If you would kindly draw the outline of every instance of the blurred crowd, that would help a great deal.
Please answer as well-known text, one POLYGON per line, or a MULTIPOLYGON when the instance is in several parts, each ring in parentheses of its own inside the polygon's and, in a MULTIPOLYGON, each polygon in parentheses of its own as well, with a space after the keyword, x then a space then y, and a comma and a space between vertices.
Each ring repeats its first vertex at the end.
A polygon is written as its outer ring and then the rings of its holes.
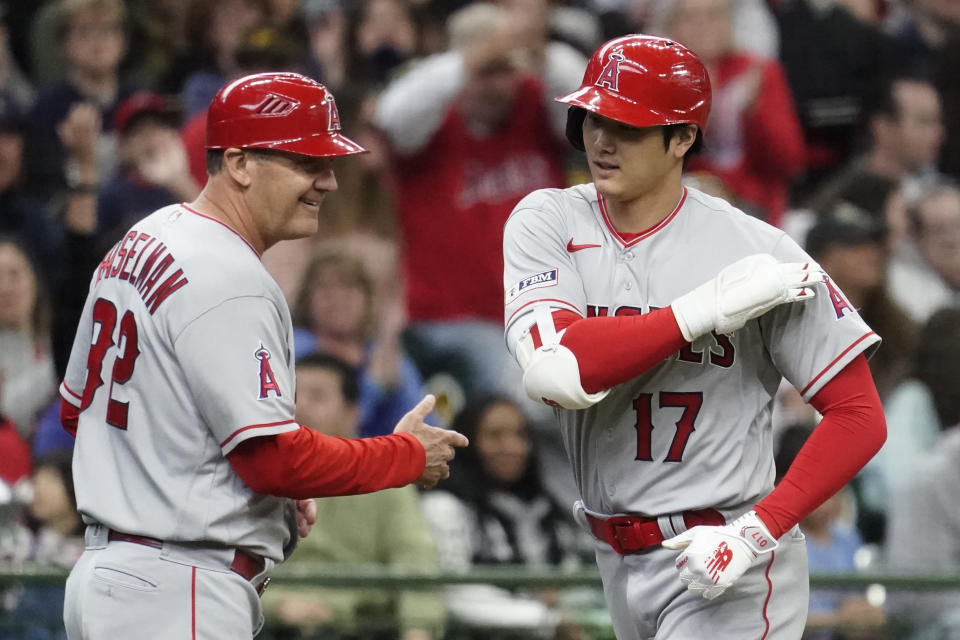
MULTIPOLYGON (((575 489, 548 409, 528 401, 503 340, 502 225, 515 203, 532 190, 589 181, 583 159, 564 143, 565 109, 551 100, 579 86, 588 55, 604 40, 635 31, 671 37, 692 49, 707 66, 714 92, 704 152, 688 165, 685 181, 785 230, 819 261, 884 342, 870 362, 889 422, 887 445, 849 487, 805 521, 812 572, 881 570, 960 575, 960 513, 951 492, 960 471, 960 234, 960 4, 952 0, 125 0, 9 0, 0 4, 0 565, 36 561, 69 567, 83 549, 69 468, 72 439, 59 427, 57 390, 93 270, 134 221, 165 204, 192 200, 206 181, 204 128, 207 103, 224 83, 251 72, 289 70, 315 77, 335 92, 345 133, 371 151, 335 165, 339 189, 326 199, 317 237, 278 244, 263 256, 294 311, 301 420, 318 430, 348 437, 384 434, 428 390, 440 398, 433 420, 471 435, 472 447, 454 462, 452 480, 421 496, 413 488, 322 502, 316 531, 295 559, 467 570, 474 565, 591 566, 590 545, 568 515, 575 489)), ((392 602, 375 593, 268 591, 267 613, 304 637, 356 637, 368 610, 393 610, 405 640, 441 638, 459 623, 531 630, 544 637, 585 637, 569 611, 598 604, 589 595, 551 592, 521 593, 477 586, 436 593, 402 593, 392 602)), ((809 637, 876 637, 896 619, 929 626, 957 624, 960 596, 949 593, 918 599, 873 593, 814 593, 809 637)), ((773 407, 781 472, 818 421, 816 413, 784 386, 773 407)), ((0 599, 0 620, 24 621, 54 593, 7 590, 0 599)))

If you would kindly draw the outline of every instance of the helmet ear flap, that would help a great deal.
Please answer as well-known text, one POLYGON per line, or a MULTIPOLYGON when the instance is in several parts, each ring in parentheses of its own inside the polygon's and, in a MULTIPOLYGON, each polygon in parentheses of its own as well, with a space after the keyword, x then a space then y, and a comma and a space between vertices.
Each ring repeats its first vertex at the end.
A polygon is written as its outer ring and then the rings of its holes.
POLYGON ((568 109, 565 133, 568 140, 574 147, 580 151, 585 151, 582 128, 586 114, 586 110, 576 106, 570 106, 568 109))

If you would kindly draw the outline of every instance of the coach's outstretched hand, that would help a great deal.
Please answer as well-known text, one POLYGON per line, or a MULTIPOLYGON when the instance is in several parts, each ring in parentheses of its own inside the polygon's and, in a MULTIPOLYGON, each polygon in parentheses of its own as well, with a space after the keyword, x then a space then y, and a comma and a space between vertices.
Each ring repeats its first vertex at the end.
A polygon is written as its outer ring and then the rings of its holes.
POLYGON ((777 548, 777 542, 754 511, 750 511, 731 523, 723 526, 697 526, 661 543, 665 548, 684 551, 676 558, 676 568, 680 573, 679 577, 689 590, 711 600, 721 595, 752 566, 762 561, 765 555, 777 548))
POLYGON ((722 269, 716 277, 677 299, 671 305, 684 338, 690 342, 709 332, 728 333, 742 328, 746 322, 762 315, 780 304, 802 301, 815 297, 814 287, 823 281, 823 272, 816 263, 781 263, 770 254, 756 254, 744 258, 722 269))
POLYGON ((401 419, 394 431, 395 433, 408 432, 417 438, 423 446, 426 454, 426 464, 423 474, 416 480, 416 484, 427 489, 434 487, 439 480, 449 477, 450 473, 448 462, 454 457, 455 452, 454 447, 466 447, 469 443, 467 437, 455 431, 430 426, 423 421, 434 408, 436 400, 433 395, 428 394, 409 412, 401 419))

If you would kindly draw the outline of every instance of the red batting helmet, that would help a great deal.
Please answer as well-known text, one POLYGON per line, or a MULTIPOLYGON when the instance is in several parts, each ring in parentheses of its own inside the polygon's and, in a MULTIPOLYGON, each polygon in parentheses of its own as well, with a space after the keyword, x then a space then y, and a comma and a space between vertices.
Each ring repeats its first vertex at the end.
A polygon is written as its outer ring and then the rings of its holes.
POLYGON ((570 105, 567 124, 567 137, 574 146, 583 151, 582 124, 586 111, 637 127, 690 123, 697 124, 702 131, 706 126, 711 103, 711 86, 706 69, 697 57, 687 48, 671 40, 647 35, 628 35, 608 41, 594 53, 589 62, 580 89, 556 100, 570 105))
POLYGON ((273 149, 311 156, 341 156, 367 152, 359 144, 340 134, 340 118, 332 93, 323 85, 307 77, 293 73, 261 73, 243 77, 223 87, 213 99, 207 114, 206 149, 247 148, 273 149))

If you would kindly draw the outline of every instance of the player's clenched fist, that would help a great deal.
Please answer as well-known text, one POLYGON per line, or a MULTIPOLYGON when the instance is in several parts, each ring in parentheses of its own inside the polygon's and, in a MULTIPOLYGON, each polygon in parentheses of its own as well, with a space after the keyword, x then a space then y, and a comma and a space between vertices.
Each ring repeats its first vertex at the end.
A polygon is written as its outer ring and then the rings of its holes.
POLYGON ((764 560, 766 555, 777 547, 776 541, 754 511, 750 511, 731 523, 723 526, 698 526, 661 543, 667 549, 684 550, 676 559, 676 566, 680 574, 680 579, 691 592, 698 593, 710 601, 720 595, 752 566, 764 560))
POLYGON ((744 258, 722 269, 716 277, 677 299, 671 305, 684 338, 691 342, 700 336, 715 330, 720 333, 729 333, 743 327, 747 321, 758 317, 780 304, 802 301, 815 297, 814 287, 823 281, 823 272, 816 263, 780 263, 770 254, 756 254, 744 258))
POLYGON ((465 436, 455 431, 433 427, 425 423, 425 419, 433 409, 435 404, 435 397, 429 394, 401 419, 394 431, 395 433, 407 432, 416 437, 424 447, 426 458, 426 465, 423 473, 415 482, 423 488, 432 488, 440 480, 449 477, 450 473, 448 462, 454 457, 455 452, 454 447, 465 447, 470 443, 465 436))

